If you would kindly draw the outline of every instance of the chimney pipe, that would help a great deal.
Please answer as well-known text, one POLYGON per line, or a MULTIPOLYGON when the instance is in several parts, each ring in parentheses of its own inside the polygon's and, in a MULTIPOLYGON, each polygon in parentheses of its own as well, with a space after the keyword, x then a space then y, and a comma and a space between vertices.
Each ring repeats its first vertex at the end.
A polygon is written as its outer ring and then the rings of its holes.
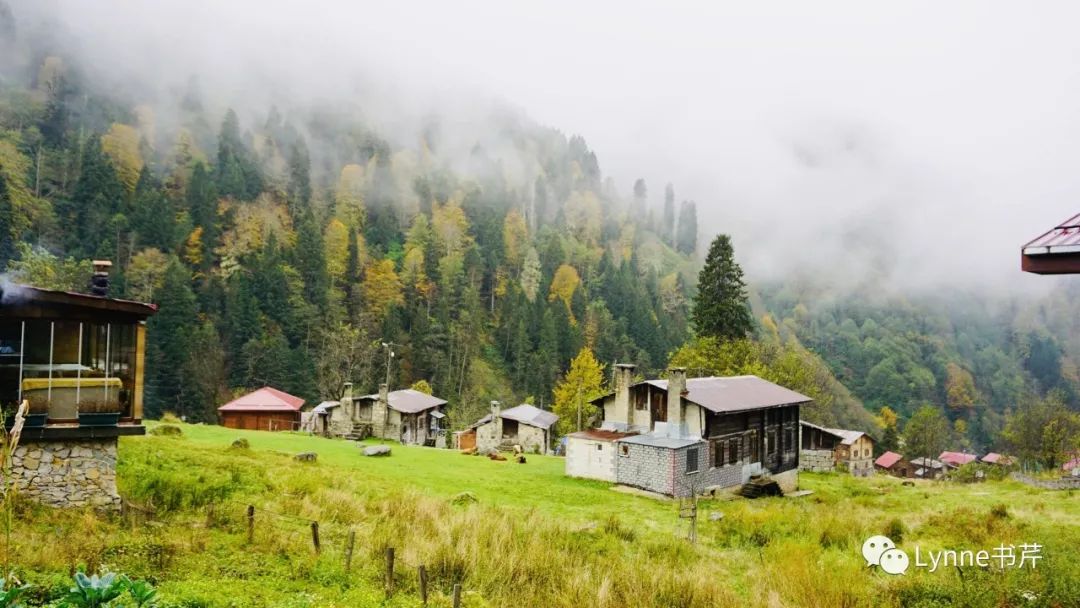
POLYGON ((103 297, 107 297, 109 289, 109 272, 113 262, 107 260, 92 260, 93 272, 90 278, 89 288, 91 295, 103 297))
POLYGON ((668 370, 668 428, 672 437, 681 437, 685 435, 684 411, 682 397, 687 392, 686 385, 686 368, 680 367, 673 367, 668 370))

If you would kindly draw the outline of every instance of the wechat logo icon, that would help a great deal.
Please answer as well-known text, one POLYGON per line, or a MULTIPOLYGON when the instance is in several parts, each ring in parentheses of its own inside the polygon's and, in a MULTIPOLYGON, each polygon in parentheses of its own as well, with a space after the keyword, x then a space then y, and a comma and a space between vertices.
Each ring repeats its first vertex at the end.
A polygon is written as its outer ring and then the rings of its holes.
POLYGON ((867 567, 878 566, 885 572, 892 575, 902 574, 906 572, 910 564, 908 555, 902 550, 897 548, 894 542, 885 536, 877 535, 869 538, 862 544, 862 554, 867 563, 867 567))

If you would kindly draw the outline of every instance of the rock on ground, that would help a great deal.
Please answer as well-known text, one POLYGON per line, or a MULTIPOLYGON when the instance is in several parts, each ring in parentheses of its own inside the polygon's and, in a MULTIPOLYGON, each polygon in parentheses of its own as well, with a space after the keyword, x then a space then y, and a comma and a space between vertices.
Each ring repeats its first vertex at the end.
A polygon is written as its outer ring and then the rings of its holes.
POLYGON ((368 446, 363 449, 363 454, 366 456, 389 456, 391 452, 390 447, 385 445, 376 445, 374 446, 368 446))

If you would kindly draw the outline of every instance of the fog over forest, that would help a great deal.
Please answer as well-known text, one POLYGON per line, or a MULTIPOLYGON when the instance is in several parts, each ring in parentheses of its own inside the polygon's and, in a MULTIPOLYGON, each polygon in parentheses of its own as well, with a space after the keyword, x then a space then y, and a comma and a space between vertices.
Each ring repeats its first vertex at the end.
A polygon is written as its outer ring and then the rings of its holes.
POLYGON ((1075 212, 1080 193, 1080 81, 1076 74, 1080 42, 1071 30, 1080 9, 1065 2, 1040 4, 1040 10, 1003 3, 906 3, 894 6, 848 2, 697 6, 691 3, 552 2, 528 6, 486 1, 443 3, 406 1, 375 7, 340 1, 285 2, 13 0, 22 36, 60 36, 119 91, 163 102, 193 77, 211 102, 262 113, 272 104, 355 102, 390 141, 410 142, 426 117, 438 113, 467 150, 493 108, 505 105, 565 132, 582 134, 600 157, 601 167, 627 197, 635 178, 645 177, 653 205, 660 207, 665 182, 674 182, 678 198, 697 200, 703 236, 729 231, 752 281, 799 276, 901 287, 995 287, 1012 296, 1045 289, 1063 280, 1021 275, 1017 256, 1020 244, 1075 212))

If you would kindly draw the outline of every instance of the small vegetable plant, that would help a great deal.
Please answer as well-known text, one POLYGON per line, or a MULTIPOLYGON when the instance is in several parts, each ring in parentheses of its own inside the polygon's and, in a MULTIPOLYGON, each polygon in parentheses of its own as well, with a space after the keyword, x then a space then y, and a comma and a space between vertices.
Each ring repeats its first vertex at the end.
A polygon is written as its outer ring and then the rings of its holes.
POLYGON ((25 585, 21 586, 8 586, 6 581, 0 581, 0 608, 22 608, 23 604, 20 602, 20 598, 28 591, 29 587, 25 585))
POLYGON ((89 576, 81 572, 75 574, 74 580, 75 584, 59 606, 66 608, 118 608, 122 606, 134 606, 138 608, 150 608, 155 605, 157 592, 147 581, 133 581, 126 576, 112 573, 89 576))

